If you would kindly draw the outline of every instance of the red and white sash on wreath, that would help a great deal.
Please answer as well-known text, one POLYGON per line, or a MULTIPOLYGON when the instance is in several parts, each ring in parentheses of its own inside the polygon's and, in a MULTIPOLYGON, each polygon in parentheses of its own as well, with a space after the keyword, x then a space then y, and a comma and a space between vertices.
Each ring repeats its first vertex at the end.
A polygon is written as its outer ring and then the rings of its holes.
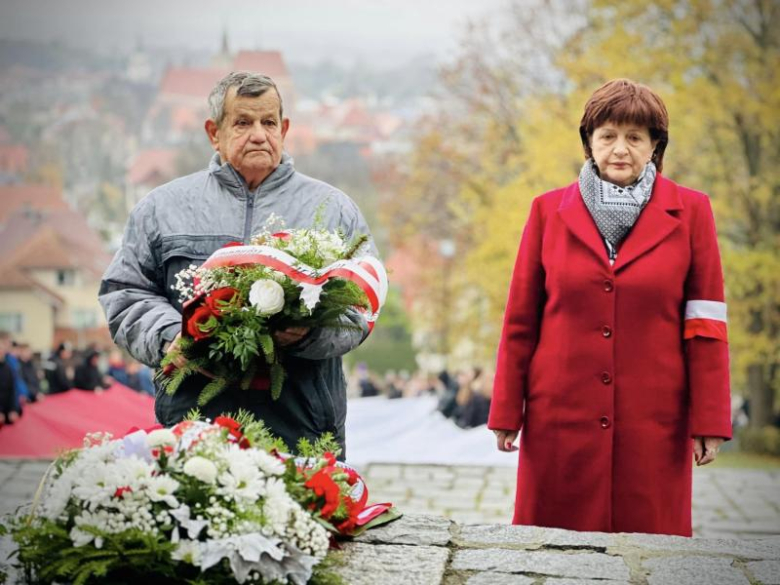
POLYGON ((387 296, 388 284, 387 274, 381 262, 373 256, 364 256, 356 259, 340 260, 318 270, 308 266, 284 251, 267 246, 257 245, 224 247, 214 252, 202 266, 208 269, 249 264, 260 264, 278 271, 298 283, 321 287, 329 280, 336 277, 345 279, 355 283, 364 291, 368 298, 371 310, 366 316, 370 332, 372 330, 387 296))

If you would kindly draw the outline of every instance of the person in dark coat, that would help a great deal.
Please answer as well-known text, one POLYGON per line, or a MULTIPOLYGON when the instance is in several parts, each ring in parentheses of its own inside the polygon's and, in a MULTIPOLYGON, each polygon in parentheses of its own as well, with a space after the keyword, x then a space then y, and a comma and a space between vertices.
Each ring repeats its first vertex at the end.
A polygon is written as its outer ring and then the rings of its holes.
POLYGON ((98 364, 100 356, 99 352, 90 349, 86 354, 82 363, 76 368, 74 378, 74 387, 82 390, 95 391, 100 391, 106 388, 110 385, 99 369, 98 364))
POLYGON ((646 86, 620 78, 603 85, 589 99, 579 128, 586 159, 577 182, 536 197, 524 230, 510 286, 498 356, 489 423, 501 451, 516 451, 515 440, 521 435, 514 523, 588 531, 691 535, 692 464, 705 465, 716 459, 720 445, 732 436, 726 308, 721 265, 711 204, 706 194, 678 185, 661 174, 668 135, 669 115, 660 97, 646 86))
POLYGON ((68 362, 72 357, 72 350, 70 344, 66 343, 61 343, 45 367, 45 374, 48 385, 48 394, 56 394, 70 390, 73 386, 73 382, 68 373, 68 362))
POLYGON ((16 422, 20 415, 18 407, 16 387, 14 373, 8 359, 11 343, 10 336, 5 332, 0 332, 0 426, 16 422))
POLYGON ((18 345, 19 355, 18 357, 19 361, 21 375, 26 385, 28 393, 28 400, 35 403, 41 395, 41 373, 34 360, 32 349, 29 344, 22 343, 18 345))

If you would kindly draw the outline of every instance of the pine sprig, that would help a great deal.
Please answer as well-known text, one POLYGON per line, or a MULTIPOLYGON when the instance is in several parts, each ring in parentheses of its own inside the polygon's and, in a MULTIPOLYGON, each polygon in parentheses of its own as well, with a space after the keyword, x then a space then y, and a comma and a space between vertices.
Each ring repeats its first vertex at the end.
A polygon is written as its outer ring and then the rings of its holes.
POLYGON ((227 378, 221 377, 217 377, 205 385, 198 397, 198 405, 203 406, 220 394, 227 388, 229 381, 227 378))
POLYGON ((286 377, 286 373, 282 365, 278 362, 271 365, 270 374, 271 385, 270 388, 273 400, 277 400, 281 394, 284 381, 286 377))

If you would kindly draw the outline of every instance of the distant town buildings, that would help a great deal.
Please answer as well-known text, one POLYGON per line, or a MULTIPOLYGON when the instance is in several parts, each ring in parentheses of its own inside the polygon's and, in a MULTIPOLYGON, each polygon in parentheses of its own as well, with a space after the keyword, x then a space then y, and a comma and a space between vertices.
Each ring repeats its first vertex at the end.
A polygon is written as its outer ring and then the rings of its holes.
POLYGON ((370 91, 337 97, 326 90, 304 94, 296 84, 282 52, 275 50, 239 50, 232 53, 225 34, 218 52, 208 58, 177 58, 139 45, 119 63, 109 64, 97 56, 90 62, 59 48, 39 48, 49 58, 27 58, 28 45, 18 48, 20 63, 0 68, 0 236, 0 327, 44 353, 66 338, 80 348, 90 342, 110 344, 107 327, 97 299, 100 278, 121 238, 122 228, 132 207, 154 188, 178 176, 204 168, 212 151, 202 127, 209 114, 206 98, 217 82, 231 70, 251 70, 271 76, 279 87, 291 126, 284 145, 299 169, 344 189, 369 210, 376 190, 372 184, 372 167, 385 155, 406 152, 409 114, 395 109, 370 91))
POLYGON ((71 210, 56 188, 37 185, 0 186, 0 248, 3 252, 0 265, 0 329, 10 332, 16 340, 29 343, 35 351, 46 352, 61 341, 69 341, 80 347, 90 342, 105 346, 110 343, 106 322, 97 300, 100 278, 110 259, 99 236, 91 229, 82 215, 71 210))

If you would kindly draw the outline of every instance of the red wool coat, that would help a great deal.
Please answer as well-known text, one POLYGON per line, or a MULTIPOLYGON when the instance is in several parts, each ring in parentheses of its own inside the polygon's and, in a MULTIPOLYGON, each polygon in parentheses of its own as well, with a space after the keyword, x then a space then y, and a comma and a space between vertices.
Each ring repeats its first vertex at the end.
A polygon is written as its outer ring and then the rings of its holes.
POLYGON ((610 266, 604 244, 575 184, 536 197, 522 238, 510 288, 498 358, 489 423, 490 429, 521 430, 515 523, 591 531, 640 532, 691 535, 692 436, 731 437, 728 359, 722 274, 712 211, 707 196, 657 176, 652 197, 619 249, 614 266, 610 266))

